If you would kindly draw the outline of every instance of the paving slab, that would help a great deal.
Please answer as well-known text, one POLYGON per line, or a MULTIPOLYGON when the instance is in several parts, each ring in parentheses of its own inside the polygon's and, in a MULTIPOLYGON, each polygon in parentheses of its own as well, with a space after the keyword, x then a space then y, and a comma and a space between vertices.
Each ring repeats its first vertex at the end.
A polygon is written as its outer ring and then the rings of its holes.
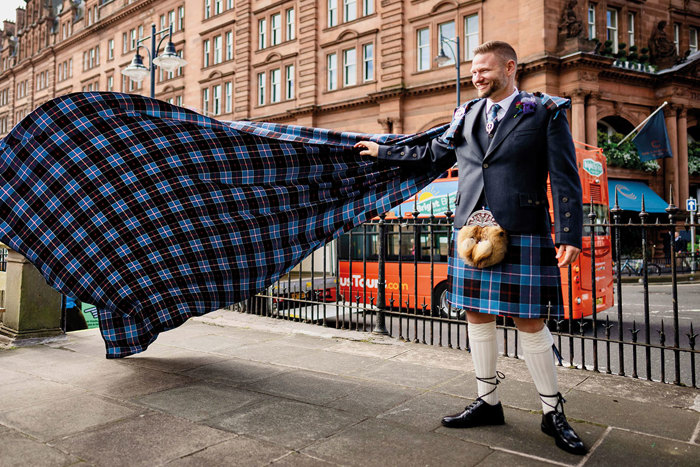
POLYGON ((67 384, 50 381, 26 374, 23 380, 0 385, 0 413, 7 411, 33 407, 38 404, 53 402, 59 405, 62 400, 81 395, 86 395, 87 391, 75 387, 67 384))
POLYGON ((633 465, 637 467, 676 466, 692 466, 697 467, 700 461, 700 446, 617 429, 612 429, 603 441, 591 455, 585 466, 633 465))
POLYGON ((280 374, 241 385, 241 387, 254 391, 315 404, 323 405, 347 395, 354 391, 359 386, 356 381, 341 377, 320 374, 303 370, 298 370, 280 374))
POLYGON ((391 385, 387 383, 364 382, 363 384, 358 384, 348 395, 332 401, 324 405, 345 411, 362 415, 375 417, 425 392, 421 390, 391 385))
POLYGON ((91 395, 81 395, 67 398, 57 402, 43 403, 20 409, 0 412, 0 423, 32 436, 41 441, 47 441, 96 427, 100 425, 132 416, 137 413, 134 409, 110 402, 104 399, 91 395))
POLYGON ((131 356, 123 360, 123 364, 143 367, 173 373, 179 373, 202 366, 224 361, 231 357, 214 354, 201 352, 156 344, 150 346, 148 350, 142 353, 131 356))
POLYGON ((58 440, 55 444, 60 448, 89 462, 103 466, 146 466, 161 465, 189 454, 197 452, 209 446, 215 445, 232 437, 230 433, 203 426, 172 416, 156 413, 147 413, 58 440))
POLYGON ((310 349, 302 349, 298 352, 287 355, 277 361, 291 367, 337 375, 353 375, 381 365, 386 360, 375 357, 354 355, 336 352, 332 348, 328 350, 310 349))
POLYGON ((572 390, 564 396, 569 400, 574 402, 566 405, 567 417, 585 420, 604 425, 633 430, 639 432, 685 441, 690 440, 700 419, 700 413, 695 411, 680 409, 670 410, 666 407, 654 403, 636 402, 621 398, 614 398, 604 395, 598 395, 576 390, 572 390))
POLYGON ((316 349, 323 350, 336 348, 341 342, 337 339, 330 338, 324 339, 320 339, 315 336, 298 333, 291 333, 283 336, 280 340, 282 343, 308 349, 316 349))
POLYGON ((11 384, 21 382, 26 380, 28 375, 20 371, 16 371, 0 367, 0 386, 4 387, 11 384))
POLYGON ((458 376, 463 375, 466 377, 466 372, 455 370, 398 361, 392 359, 370 368, 363 369, 353 374, 355 377, 371 380, 387 382, 408 387, 423 389, 428 389, 442 384, 458 376))
POLYGON ((417 437, 412 429, 382 420, 368 419, 320 442, 307 447, 303 452, 344 465, 364 466, 373 465, 405 465, 438 466, 453 465, 468 466, 477 464, 492 452, 488 447, 466 442, 456 442, 446 437, 431 433, 425 433, 417 437))
POLYGON ((133 399, 133 401, 149 408, 197 422, 234 410, 260 400, 266 396, 228 386, 211 383, 202 383, 161 391, 133 399))
POLYGON ((396 344, 381 342, 340 339, 337 345, 333 347, 334 352, 341 353, 373 357, 384 359, 389 359, 407 352, 406 344, 396 340, 396 344))
POLYGON ((276 460, 269 465, 276 467, 328 467, 341 465, 316 458, 303 453, 293 452, 281 458, 276 460))
POLYGON ((168 463, 168 466, 183 467, 219 466, 223 467, 230 466, 261 466, 268 465, 273 461, 283 457, 292 451, 271 443, 239 436, 234 436, 233 438, 205 448, 201 450, 168 463))
POLYGON ((32 439, 20 433, 11 431, 2 434, 2 442, 0 442, 0 463, 4 467, 47 466, 67 466, 75 464, 79 459, 73 456, 64 453, 53 447, 41 442, 32 439))
POLYGON ((413 343, 408 343, 403 347, 406 351, 396 356, 392 360, 424 365, 432 367, 436 367, 450 369, 463 372, 469 371, 473 371, 473 364, 471 355, 468 351, 452 349, 445 347, 434 347, 423 344, 413 343))
MULTIPOLYGON (((498 395, 502 403, 507 406, 528 410, 541 410, 541 404, 535 387, 532 382, 524 382, 517 380, 506 378, 498 386, 498 395)), ((433 389, 433 391, 455 396, 474 399, 477 395, 477 382, 473 373, 469 373, 451 380, 433 389)))
POLYGON ((513 452, 494 450, 490 455, 477 464, 480 467, 501 467, 506 466, 529 467, 540 467, 543 465, 556 465, 548 460, 533 456, 529 456, 523 455, 513 452))
POLYGON ((219 429, 233 432, 237 434, 267 441, 291 449, 298 450, 316 441, 327 437, 362 420, 360 416, 337 410, 283 399, 266 399, 260 402, 207 421, 208 425, 219 429))
MULTIPOLYGON (((568 453, 556 447, 554 440, 540 431, 541 415, 516 409, 504 408, 506 425, 461 429, 441 427, 435 431, 438 433, 481 444, 500 448, 541 458, 568 464, 576 464, 581 461, 582 457, 568 453)), ((604 427, 583 423, 578 423, 569 418, 570 424, 588 447, 592 447, 605 431, 604 427)))
POLYGON ((193 378, 186 376, 133 366, 126 366, 131 372, 123 374, 112 374, 102 375, 98 378, 93 378, 73 384, 94 393, 104 395, 123 400, 128 398, 160 391, 171 388, 187 385, 193 383, 193 378))
POLYGON ((441 426, 441 420, 444 416, 461 412, 472 400, 457 397, 434 392, 428 392, 411 399, 382 414, 377 417, 386 420, 415 428, 421 431, 432 431, 441 426))
POLYGON ((233 357, 219 362, 201 366, 187 371, 183 373, 194 378, 210 381, 224 382, 228 384, 238 384, 251 383, 263 379, 274 377, 284 373, 294 371, 293 369, 285 366, 280 366, 269 363, 259 363, 233 357))

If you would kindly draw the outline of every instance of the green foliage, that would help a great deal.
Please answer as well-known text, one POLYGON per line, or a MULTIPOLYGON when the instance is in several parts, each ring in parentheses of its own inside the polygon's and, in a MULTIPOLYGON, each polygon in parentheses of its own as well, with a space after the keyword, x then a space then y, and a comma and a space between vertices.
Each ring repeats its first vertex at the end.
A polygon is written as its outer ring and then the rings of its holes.
POLYGON ((688 166, 690 175, 700 175, 700 142, 691 142, 688 146, 688 166))
POLYGON ((635 147, 630 138, 618 147, 617 143, 622 140, 625 136, 618 133, 614 133, 608 138, 608 134, 602 131, 598 131, 598 145, 606 156, 608 166, 634 169, 654 173, 660 168, 659 163, 655 160, 644 162, 640 160, 635 147))

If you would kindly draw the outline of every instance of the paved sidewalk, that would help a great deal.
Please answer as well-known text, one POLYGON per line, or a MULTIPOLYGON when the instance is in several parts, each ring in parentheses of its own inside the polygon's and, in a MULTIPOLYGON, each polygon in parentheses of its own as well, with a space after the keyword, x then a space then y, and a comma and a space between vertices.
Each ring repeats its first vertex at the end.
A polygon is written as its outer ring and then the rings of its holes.
POLYGON ((440 427, 441 416, 461 410, 473 397, 475 386, 470 357, 463 351, 433 347, 350 331, 343 331, 219 310, 161 335, 146 353, 120 360, 105 360, 103 343, 96 330, 72 333, 65 339, 51 344, 0 351, 0 466, 45 466, 90 465, 120 466, 185 465, 199 466, 218 465, 403 465, 596 465, 699 465, 700 398, 698 390, 562 368, 559 373, 561 387, 567 399, 566 415, 592 451, 584 458, 557 449, 551 439, 539 431, 540 406, 523 360, 500 358, 499 367, 507 376, 500 389, 506 412, 506 426, 462 430, 440 427))

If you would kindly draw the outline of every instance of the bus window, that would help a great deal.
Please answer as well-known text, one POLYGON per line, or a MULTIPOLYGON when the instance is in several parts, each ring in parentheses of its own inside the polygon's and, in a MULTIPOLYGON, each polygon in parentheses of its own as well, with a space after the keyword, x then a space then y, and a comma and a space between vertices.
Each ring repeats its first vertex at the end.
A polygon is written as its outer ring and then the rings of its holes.
POLYGON ((352 254, 352 260, 362 260, 364 259, 377 261, 378 257, 378 236, 376 230, 376 226, 372 225, 366 225, 367 233, 365 237, 365 227, 361 226, 355 229, 351 233, 339 236, 338 255, 339 260, 349 260, 352 254))
MULTIPOLYGON (((595 224, 604 224, 609 223, 609 210, 608 206, 601 204, 597 204, 593 203, 593 211, 596 215, 595 224)), ((584 203, 583 206, 584 220, 584 224, 591 222, 587 215, 591 212, 591 203, 584 203)), ((595 227, 595 235, 608 235, 606 226, 601 225, 595 227)), ((589 236, 591 235, 590 227, 584 225, 583 236, 589 236)))

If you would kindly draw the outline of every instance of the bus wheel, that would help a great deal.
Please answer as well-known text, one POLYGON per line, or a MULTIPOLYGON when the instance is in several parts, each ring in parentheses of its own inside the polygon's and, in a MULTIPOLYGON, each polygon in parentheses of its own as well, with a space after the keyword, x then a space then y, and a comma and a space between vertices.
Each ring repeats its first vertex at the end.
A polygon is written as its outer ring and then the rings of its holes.
POLYGON ((433 291, 432 306, 434 315, 452 319, 458 319, 463 320, 465 315, 464 310, 450 309, 447 299, 447 282, 442 282, 435 287, 433 291))

